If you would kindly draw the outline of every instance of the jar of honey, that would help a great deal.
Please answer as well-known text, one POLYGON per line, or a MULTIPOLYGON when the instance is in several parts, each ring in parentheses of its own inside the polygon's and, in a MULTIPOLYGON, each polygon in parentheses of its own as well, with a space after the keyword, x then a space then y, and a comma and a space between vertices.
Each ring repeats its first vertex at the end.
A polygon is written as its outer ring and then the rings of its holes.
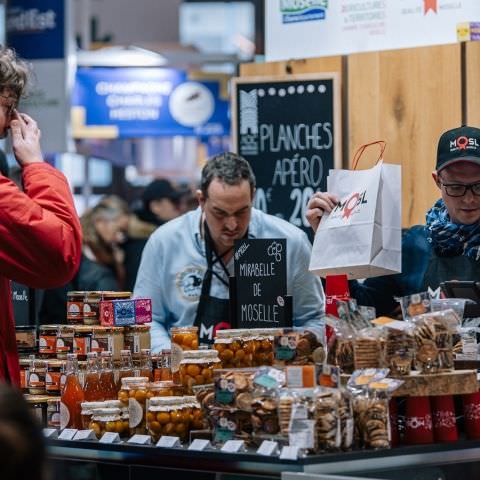
POLYGON ((154 397, 150 400, 147 415, 147 426, 148 432, 152 437, 153 441, 157 442, 162 435, 177 436, 183 441, 187 441, 190 422, 190 415, 186 404, 183 397, 154 397))
POLYGON ((216 369, 221 368, 221 363, 216 350, 192 350, 183 352, 183 359, 180 364, 180 380, 185 389, 185 392, 188 396, 193 394, 192 386, 208 384, 213 382, 213 370, 216 369))

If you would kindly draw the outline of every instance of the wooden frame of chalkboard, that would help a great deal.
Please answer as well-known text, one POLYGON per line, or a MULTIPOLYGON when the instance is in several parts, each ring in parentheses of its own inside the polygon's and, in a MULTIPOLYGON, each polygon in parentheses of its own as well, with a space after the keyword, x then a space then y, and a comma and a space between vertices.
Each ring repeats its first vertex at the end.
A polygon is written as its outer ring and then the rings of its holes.
POLYGON ((257 189, 254 206, 266 212, 278 216, 301 228, 313 239, 313 233, 305 217, 307 203, 314 191, 326 190, 326 180, 329 170, 342 167, 340 78, 337 72, 263 77, 258 76, 233 78, 231 104, 233 150, 249 161, 257 178, 257 189))

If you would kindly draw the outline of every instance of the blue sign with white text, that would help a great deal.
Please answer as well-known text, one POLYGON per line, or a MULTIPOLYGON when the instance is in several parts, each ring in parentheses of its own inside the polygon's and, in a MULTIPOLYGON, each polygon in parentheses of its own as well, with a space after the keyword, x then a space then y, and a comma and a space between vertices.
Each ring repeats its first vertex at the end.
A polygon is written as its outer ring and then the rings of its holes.
POLYGON ((230 130, 229 109, 229 102, 220 98, 220 83, 215 81, 192 81, 188 79, 186 72, 170 68, 138 67, 97 67, 87 68, 83 67, 77 70, 73 101, 74 106, 84 107, 86 115, 85 126, 117 126, 120 137, 169 136, 179 135, 192 136, 228 135, 230 130))
POLYGON ((32 60, 41 59, 61 59, 65 57, 65 0, 41 0, 8 0, 6 10, 6 44, 15 49, 21 57, 32 60))

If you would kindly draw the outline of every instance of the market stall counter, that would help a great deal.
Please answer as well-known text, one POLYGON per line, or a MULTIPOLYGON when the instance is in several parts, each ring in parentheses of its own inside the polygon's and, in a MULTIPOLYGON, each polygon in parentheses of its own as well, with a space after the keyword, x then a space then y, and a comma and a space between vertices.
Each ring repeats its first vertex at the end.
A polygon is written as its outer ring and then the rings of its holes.
POLYGON ((386 479, 436 479, 480 478, 480 445, 475 441, 459 441, 454 443, 404 447, 387 450, 367 450, 307 456, 296 460, 280 460, 278 456, 262 456, 251 450, 238 453, 228 453, 216 451, 192 451, 184 447, 173 448, 120 444, 105 445, 95 441, 72 441, 55 439, 48 442, 49 455, 54 464, 57 478, 79 478, 77 469, 81 466, 82 480, 94 480, 106 478, 137 480, 146 480, 157 478, 160 473, 174 475, 176 480, 244 478, 282 478, 288 473, 304 473, 313 479, 317 474, 324 474, 386 479))

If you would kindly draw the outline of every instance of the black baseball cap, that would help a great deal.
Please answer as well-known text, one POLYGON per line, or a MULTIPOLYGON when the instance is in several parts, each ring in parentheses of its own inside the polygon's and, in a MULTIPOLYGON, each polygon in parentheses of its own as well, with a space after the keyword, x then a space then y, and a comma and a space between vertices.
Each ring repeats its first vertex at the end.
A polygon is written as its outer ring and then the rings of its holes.
POLYGON ((466 125, 444 132, 441 136, 438 143, 436 168, 437 172, 455 163, 462 162, 470 162, 480 165, 480 129, 466 125))
POLYGON ((145 206, 148 207, 149 202, 155 200, 159 200, 163 198, 167 198, 175 201, 179 200, 182 194, 176 189, 172 185, 167 179, 156 179, 149 184, 146 188, 142 196, 142 199, 145 206))

